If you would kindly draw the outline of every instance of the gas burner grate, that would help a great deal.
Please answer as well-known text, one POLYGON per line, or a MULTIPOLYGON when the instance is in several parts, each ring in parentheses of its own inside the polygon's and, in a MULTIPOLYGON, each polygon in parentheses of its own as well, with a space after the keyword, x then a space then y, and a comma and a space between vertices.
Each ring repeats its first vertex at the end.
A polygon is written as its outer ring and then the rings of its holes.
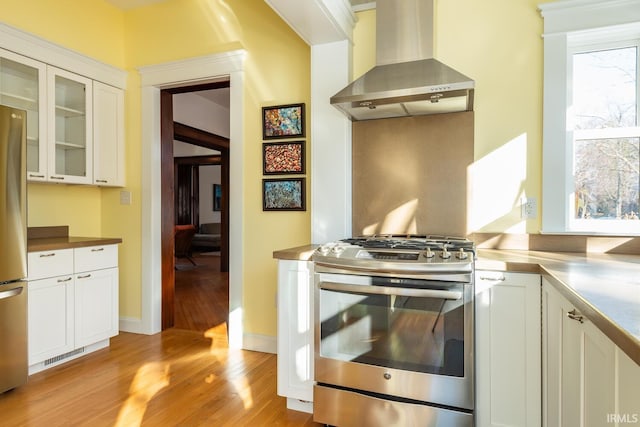
POLYGON ((474 242, 464 238, 441 235, 402 235, 390 234, 388 235, 376 235, 356 237, 342 240, 345 243, 371 249, 373 248, 394 249, 414 250, 437 249, 457 250, 461 248, 467 250, 475 250, 474 242))

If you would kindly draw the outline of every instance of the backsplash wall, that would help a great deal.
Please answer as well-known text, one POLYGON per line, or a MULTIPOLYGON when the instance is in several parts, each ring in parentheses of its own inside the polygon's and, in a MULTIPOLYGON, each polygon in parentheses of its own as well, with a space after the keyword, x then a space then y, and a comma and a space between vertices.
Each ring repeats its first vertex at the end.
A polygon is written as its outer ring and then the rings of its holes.
POLYGON ((453 236, 464 236, 468 235, 468 170, 474 159, 474 112, 457 113, 352 122, 352 181, 353 207, 352 226, 354 235, 389 234, 445 234, 453 236))

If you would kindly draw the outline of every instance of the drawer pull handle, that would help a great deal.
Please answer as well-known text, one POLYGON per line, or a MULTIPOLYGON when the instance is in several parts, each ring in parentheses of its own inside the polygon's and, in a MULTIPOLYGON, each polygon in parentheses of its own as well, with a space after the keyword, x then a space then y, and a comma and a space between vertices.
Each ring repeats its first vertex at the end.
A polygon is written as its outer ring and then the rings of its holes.
POLYGON ((101 183, 108 183, 108 181, 103 179, 96 179, 96 182, 101 183))
POLYGON ((57 282, 60 283, 68 282, 72 280, 72 277, 67 277, 69 278, 62 279, 58 279, 57 282))
POLYGON ((56 176, 51 176, 50 179, 60 180, 64 180, 66 178, 62 177, 56 176))
POLYGON ((496 277, 480 276, 480 280, 495 281, 505 281, 506 279, 506 277, 504 276, 496 277))
POLYGON ((44 175, 34 174, 29 174, 29 177, 32 178, 45 178, 45 176, 44 175))
POLYGON ((83 279, 92 277, 91 276, 91 274, 85 274, 87 275, 79 276, 78 275, 78 279, 83 279))
POLYGON ((93 252, 97 252, 102 251, 105 249, 103 248, 95 248, 90 250, 93 252))
POLYGON ((567 317, 573 320, 575 320, 581 323, 584 323, 584 316, 583 316, 574 309, 568 312, 567 313, 567 317))
POLYGON ((42 258, 47 257, 51 257, 57 255, 54 253, 49 253, 45 254, 41 254, 38 256, 42 258))

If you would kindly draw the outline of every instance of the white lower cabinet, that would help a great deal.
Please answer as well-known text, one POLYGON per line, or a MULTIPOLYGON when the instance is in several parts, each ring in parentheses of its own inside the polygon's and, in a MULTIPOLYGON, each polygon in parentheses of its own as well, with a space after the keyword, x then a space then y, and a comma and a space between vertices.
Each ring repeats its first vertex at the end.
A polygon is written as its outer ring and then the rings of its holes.
POLYGON ((640 425, 640 400, 638 396, 638 384, 640 384, 640 368, 589 320, 578 312, 573 305, 554 288, 547 280, 543 278, 542 296, 543 336, 543 425, 551 427, 570 426, 640 425))
POLYGON ((277 388, 277 394, 287 398, 287 408, 310 413, 313 411, 313 360, 314 356, 313 309, 313 275, 311 262, 291 260, 278 260, 278 289, 277 388))
POLYGON ((74 298, 75 304, 74 316, 75 324, 75 342, 78 347, 89 345, 102 340, 107 339, 118 334, 118 316, 113 314, 118 314, 118 268, 113 268, 76 274, 74 298))
POLYGON ((31 374, 107 346, 109 338, 118 334, 118 282, 117 245, 91 247, 35 252, 28 253, 29 271, 28 285, 29 369, 31 374))
POLYGON ((501 426, 540 426, 541 412, 541 382, 540 378, 541 362, 540 290, 541 282, 540 275, 528 273, 512 273, 492 271, 476 271, 475 281, 476 293, 475 309, 476 347, 476 427, 501 426))
POLYGON ((74 324, 72 315, 74 311, 74 290, 73 275, 69 275, 37 280, 28 282, 28 321, 29 367, 48 359, 68 352, 73 350, 74 340, 74 324))

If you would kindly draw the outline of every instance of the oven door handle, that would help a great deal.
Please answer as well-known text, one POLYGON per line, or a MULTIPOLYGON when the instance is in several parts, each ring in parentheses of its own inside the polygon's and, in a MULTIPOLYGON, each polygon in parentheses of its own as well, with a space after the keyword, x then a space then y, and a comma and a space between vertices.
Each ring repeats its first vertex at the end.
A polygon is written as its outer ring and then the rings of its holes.
POLYGON ((329 282, 319 282, 319 289, 365 294, 391 295, 413 297, 421 297, 454 300, 461 300, 464 292, 458 291, 453 291, 433 289, 403 288, 362 285, 353 285, 341 283, 329 282))

